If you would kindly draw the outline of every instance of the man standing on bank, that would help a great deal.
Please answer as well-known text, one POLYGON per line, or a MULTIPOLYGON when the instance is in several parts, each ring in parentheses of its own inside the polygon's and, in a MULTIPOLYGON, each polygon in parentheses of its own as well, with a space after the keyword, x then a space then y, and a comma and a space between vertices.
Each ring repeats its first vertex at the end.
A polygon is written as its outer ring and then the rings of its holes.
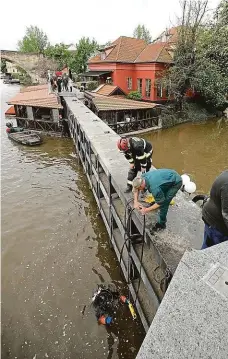
POLYGON ((125 193, 131 192, 132 188, 132 182, 135 177, 140 170, 142 173, 147 172, 151 169, 153 148, 151 143, 141 138, 135 137, 125 138, 127 137, 121 137, 117 142, 117 146, 120 152, 124 154, 126 159, 130 162, 130 168, 128 174, 127 183, 127 187, 125 193))
POLYGON ((205 224, 204 237, 204 241, 202 247, 204 249, 228 240, 228 169, 219 175, 216 179, 212 186, 210 193, 210 197, 208 201, 204 204, 202 212, 202 217, 205 224))
POLYGON ((183 185, 181 176, 174 170, 170 169, 157 169, 144 174, 140 177, 136 177, 133 181, 134 201, 134 208, 139 209, 142 215, 144 215, 149 212, 160 208, 160 214, 158 222, 152 227, 152 231, 159 231, 166 228, 167 214, 169 207, 171 201, 178 191, 183 185), (153 195, 155 202, 152 206, 146 208, 141 205, 138 200, 139 191, 146 189, 153 195))

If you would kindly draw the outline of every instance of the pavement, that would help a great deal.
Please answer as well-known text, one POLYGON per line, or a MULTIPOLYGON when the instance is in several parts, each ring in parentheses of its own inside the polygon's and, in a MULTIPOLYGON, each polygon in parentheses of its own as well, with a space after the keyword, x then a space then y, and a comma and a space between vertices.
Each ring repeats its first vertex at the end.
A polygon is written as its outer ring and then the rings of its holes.
POLYGON ((179 264, 170 285, 158 310, 136 358, 139 359, 228 359, 228 351, 228 242, 223 243, 201 251, 193 250, 186 251, 179 264))

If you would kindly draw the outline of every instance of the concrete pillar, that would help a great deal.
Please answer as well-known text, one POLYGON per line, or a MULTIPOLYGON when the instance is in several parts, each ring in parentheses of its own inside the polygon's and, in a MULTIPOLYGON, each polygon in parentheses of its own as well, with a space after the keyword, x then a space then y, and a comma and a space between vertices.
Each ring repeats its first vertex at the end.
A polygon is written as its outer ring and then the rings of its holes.
POLYGON ((162 120, 160 116, 158 118, 158 127, 161 127, 162 129, 162 120))
POLYGON ((31 120, 34 120, 33 110, 32 107, 28 106, 26 108, 27 114, 27 118, 31 120))
POLYGON ((57 109, 53 109, 51 110, 52 112, 52 118, 54 122, 58 122, 59 120, 59 110, 57 109))

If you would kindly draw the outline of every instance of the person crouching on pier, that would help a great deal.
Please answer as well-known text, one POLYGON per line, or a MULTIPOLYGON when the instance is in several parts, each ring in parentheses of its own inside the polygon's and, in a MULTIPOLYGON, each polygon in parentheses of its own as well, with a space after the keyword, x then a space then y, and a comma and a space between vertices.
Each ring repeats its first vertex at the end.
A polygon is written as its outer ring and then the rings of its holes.
POLYGON ((204 239, 203 244, 201 249, 204 249, 228 240, 228 169, 219 175, 214 182, 211 189, 210 193, 210 197, 208 201, 204 204, 202 212, 202 218, 205 224, 204 235, 204 239))
POLYGON ((144 174, 140 177, 136 177, 133 181, 134 203, 134 208, 139 209, 142 215, 143 215, 159 208, 160 209, 160 213, 158 222, 152 227, 152 231, 159 231, 166 228, 167 215, 169 207, 171 201, 178 191, 183 185, 181 176, 174 170, 170 169, 157 169, 144 174), (146 208, 142 204, 138 202, 139 191, 146 189, 153 195, 155 202, 152 206, 146 208))
POLYGON ((141 138, 135 137, 125 138, 127 137, 121 137, 117 142, 117 146, 120 152, 122 152, 127 160, 128 160, 130 164, 130 168, 128 174, 127 183, 127 187, 125 193, 132 192, 132 182, 135 177, 140 170, 142 173, 148 172, 150 169, 152 164, 152 160, 153 148, 151 143, 141 138))

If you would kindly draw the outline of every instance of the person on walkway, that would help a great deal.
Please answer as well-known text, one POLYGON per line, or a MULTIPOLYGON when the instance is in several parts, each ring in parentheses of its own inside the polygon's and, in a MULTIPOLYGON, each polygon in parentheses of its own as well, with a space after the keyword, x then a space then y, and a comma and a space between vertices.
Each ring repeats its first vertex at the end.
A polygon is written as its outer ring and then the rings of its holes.
POLYGON ((160 208, 160 214, 158 222, 152 227, 152 231, 158 231, 166 228, 167 214, 169 207, 171 201, 178 191, 183 185, 181 176, 174 170, 170 169, 156 169, 143 174, 141 177, 137 177, 133 180, 134 202, 134 208, 139 209, 142 215, 144 215, 149 212, 160 208), (155 202, 152 206, 146 208, 139 203, 138 200, 139 191, 146 189, 153 195, 155 202))
POLYGON ((203 244, 201 249, 204 249, 228 240, 228 169, 219 175, 214 182, 211 189, 209 198, 206 202, 203 207, 202 214, 202 218, 205 224, 204 235, 204 239, 203 244))
POLYGON ((62 77, 58 76, 57 80, 58 92, 58 93, 62 92, 62 77))
POLYGON ((73 82, 71 78, 69 76, 69 81, 68 85, 69 87, 69 91, 72 92, 73 86, 73 82))
POLYGON ((150 170, 152 163, 152 158, 153 148, 151 143, 141 138, 135 137, 125 138, 127 137, 121 137, 117 142, 117 146, 120 152, 124 154, 126 159, 130 162, 130 168, 128 174, 127 183, 127 187, 125 193, 131 192, 132 188, 132 182, 135 177, 140 170, 142 173, 147 172, 150 170))

